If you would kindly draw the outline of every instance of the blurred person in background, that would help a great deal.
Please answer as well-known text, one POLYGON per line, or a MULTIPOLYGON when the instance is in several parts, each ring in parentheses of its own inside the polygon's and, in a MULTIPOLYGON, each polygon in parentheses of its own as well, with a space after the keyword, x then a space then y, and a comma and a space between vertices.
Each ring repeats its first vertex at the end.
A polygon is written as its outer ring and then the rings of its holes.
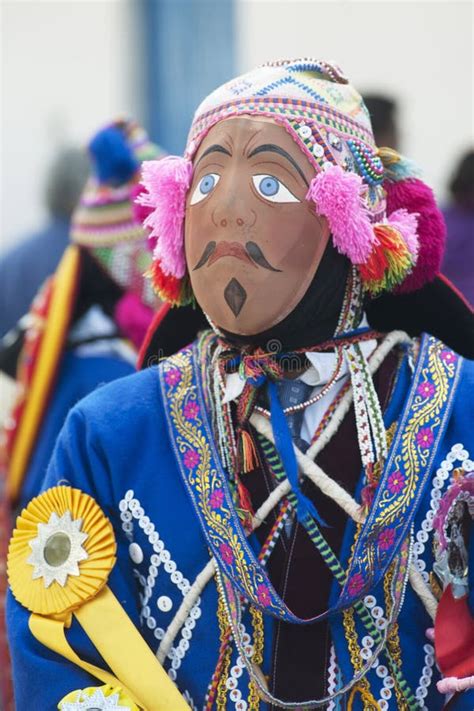
POLYGON ((375 140, 377 145, 381 147, 390 147, 394 149, 399 149, 399 131, 397 123, 397 104, 395 100, 383 94, 372 94, 368 93, 363 95, 363 99, 370 116, 375 140))
POLYGON ((97 390, 69 413, 40 494, 20 516, 10 545, 8 615, 18 709, 52 709, 119 708, 133 710, 328 708, 441 711, 451 690, 450 711, 473 709, 472 623, 474 568, 466 563, 466 544, 473 498, 472 401, 473 364, 456 353, 473 356, 473 314, 439 276, 444 244, 444 224, 431 189, 413 174, 411 163, 391 148, 377 148, 361 96, 335 64, 308 58, 268 63, 217 88, 196 110, 184 156, 172 156, 144 164, 142 204, 152 210, 145 221, 156 241, 151 277, 160 297, 179 307, 198 301, 212 326, 191 345, 159 364, 97 390), (438 534, 452 533, 448 552, 438 534), (435 641, 425 638, 436 617, 435 641))
MULTIPOLYGON (((151 259, 144 230, 138 220, 133 200, 139 189, 137 182, 141 160, 157 157, 161 153, 148 139, 142 128, 132 122, 118 121, 98 132, 91 142, 89 150, 93 171, 85 186, 84 165, 90 166, 86 152, 66 151, 58 161, 48 187, 48 202, 57 219, 51 228, 19 246, 1 265, 8 278, 8 286, 21 297, 15 307, 24 304, 23 285, 27 290, 54 272, 37 293, 29 312, 4 338, 0 347, 0 370, 17 380, 18 398, 0 433, 0 565, 5 565, 7 541, 10 533, 10 506, 18 508, 39 491, 58 434, 69 411, 75 403, 98 386, 134 372, 139 347, 158 302, 143 276, 151 259), (21 270, 14 280, 12 263, 21 270), (78 205, 78 187, 85 188, 78 205), (53 270, 66 246, 58 268, 53 270)), ((4 629, 4 617, 0 614, 0 709, 13 711, 9 660, 4 629)), ((0 609, 4 606, 6 577, 0 573, 0 609)))
POLYGON ((27 316, 22 319, 15 344, 6 343, 0 354, 0 368, 16 378, 20 390, 19 398, 5 424, 2 434, 2 457, 8 495, 13 505, 20 505, 38 492, 58 434, 70 408, 99 385, 134 371, 139 347, 158 303, 150 285, 144 276, 151 259, 145 230, 137 220, 133 197, 139 192, 138 177, 141 160, 155 158, 161 153, 149 140, 144 130, 132 121, 117 121, 99 132, 91 141, 89 148, 93 169, 71 221, 70 242, 54 274, 39 291, 27 316))
POLYGON ((471 304, 474 304, 474 150, 471 149, 462 156, 457 165, 449 185, 451 196, 451 202, 443 211, 447 229, 447 242, 446 251, 443 263, 443 271, 446 275, 461 292, 471 304))
POLYGON ((49 215, 49 222, 43 229, 23 240, 0 257, 0 337, 10 330, 27 311, 35 294, 45 279, 53 273, 68 243, 71 217, 85 183, 89 169, 89 163, 86 151, 74 148, 63 148, 53 162, 48 175, 45 193, 45 201, 49 215))

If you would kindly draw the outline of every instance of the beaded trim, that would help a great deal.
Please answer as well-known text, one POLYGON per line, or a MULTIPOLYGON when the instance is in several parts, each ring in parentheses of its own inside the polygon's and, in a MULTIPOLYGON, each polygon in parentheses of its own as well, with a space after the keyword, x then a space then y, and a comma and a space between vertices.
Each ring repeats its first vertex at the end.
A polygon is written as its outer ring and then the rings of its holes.
POLYGON ((221 645, 221 650, 215 672, 211 681, 211 686, 207 695, 205 709, 210 711, 212 707, 214 694, 216 699, 216 706, 218 711, 225 711, 226 707, 227 686, 227 682, 232 652, 232 649, 228 643, 230 638, 224 605, 219 595, 218 598, 218 608, 217 615, 219 624, 221 645))
POLYGON ((440 464, 432 481, 432 486, 429 509, 426 514, 415 536, 415 542, 413 550, 414 556, 414 562, 426 583, 430 584, 430 576, 426 569, 426 564, 421 557, 425 551, 425 545, 429 539, 429 535, 433 529, 433 521, 438 510, 443 491, 453 469, 456 462, 459 462, 462 469, 466 472, 474 471, 474 463, 470 458, 469 452, 459 443, 453 445, 443 461, 440 464))
POLYGON ((377 461, 382 461, 387 456, 387 446, 384 423, 380 405, 368 368, 367 361, 358 344, 349 347, 344 351, 350 374, 353 391, 354 408, 359 446, 362 462, 365 469, 377 461))
MULTIPOLYGON (((327 672, 327 695, 331 696, 336 693, 338 682, 338 671, 339 671, 336 657, 334 645, 331 643, 329 661, 327 672)), ((327 706, 327 711, 337 711, 337 706, 338 702, 337 699, 332 699, 327 706)))
MULTIPOLYGON (((403 605, 407 580, 406 576, 400 589, 400 573, 397 561, 393 562, 384 580, 384 584, 386 611, 385 616, 381 606, 378 605, 376 595, 370 594, 365 596, 362 604, 353 608, 343 611, 343 625, 352 663, 355 670, 359 672, 365 662, 372 659, 371 666, 379 678, 383 679, 383 687, 380 691, 380 696, 377 701, 380 711, 385 711, 389 708, 388 701, 392 695, 391 689, 396 685, 397 697, 401 696, 410 709, 416 706, 413 694, 402 675, 399 659, 398 649, 394 649, 393 641, 397 633, 398 626, 396 620, 403 605), (386 666, 380 663, 377 655, 375 659, 373 648, 379 642, 380 632, 387 630, 385 647, 378 650, 385 652, 392 674, 390 675, 386 666), (359 643, 357 635, 354 617, 354 610, 358 612, 366 628, 367 633, 359 643), (394 591, 400 596, 398 600, 394 591), (394 615, 394 607, 398 611, 394 615)), ((371 696, 369 680, 365 677, 360 680, 358 686, 361 694, 371 696)), ((358 524, 351 551, 352 558, 361 528, 358 524)), ((409 561, 407 566, 408 570, 411 564, 409 561)))
POLYGON ((352 154, 357 167, 358 171, 364 179, 369 185, 375 185, 379 184, 383 181, 384 173, 384 168, 381 160, 374 150, 357 139, 348 139, 347 144, 352 154))
MULTIPOLYGON (((154 552, 150 556, 146 578, 138 567, 133 567, 133 573, 142 588, 140 595, 141 608, 140 613, 141 624, 146 626, 153 631, 154 637, 159 641, 165 636, 165 629, 157 626, 157 621, 151 610, 150 603, 152 599, 159 570, 161 566, 169 576, 171 581, 181 593, 184 598, 191 586, 190 582, 177 567, 176 563, 172 558, 156 528, 135 496, 134 491, 129 489, 119 503, 120 517, 122 524, 122 528, 130 544, 129 553, 133 562, 138 566, 144 561, 143 551, 140 545, 135 541, 134 534, 135 521, 146 537, 154 552)), ((184 657, 189 649, 194 629, 198 620, 201 616, 200 598, 198 598, 186 619, 183 626, 179 643, 171 648, 167 656, 170 664, 168 674, 172 680, 176 680, 178 670, 184 657)), ((157 597, 156 604, 160 604, 161 597, 157 597)))
MULTIPOLYGON (((230 689, 225 680, 229 680, 228 670, 232 648, 230 644, 232 633, 231 627, 225 615, 225 609, 223 596, 219 594, 218 605, 218 616, 221 634, 220 633, 221 644, 217 664, 206 695, 205 711, 211 711, 216 693, 220 702, 225 703, 225 696, 224 687, 230 689)), ((291 509, 288 501, 284 500, 274 523, 259 553, 259 560, 263 565, 267 562, 283 529, 291 509)), ((255 650, 253 661, 260 664, 262 660, 263 644, 263 617, 255 608, 251 607, 250 611, 254 622, 255 650), (259 632, 255 631, 258 624, 259 632)), ((257 709, 260 702, 260 697, 254 683, 250 679, 249 686, 250 692, 248 702, 252 704, 249 708, 257 709)), ((247 647, 251 640, 243 625, 240 626, 243 641, 247 647)), ((246 667, 241 654, 239 655, 236 662, 237 667, 241 670, 246 667)), ((239 696, 237 711, 244 711, 243 706, 248 703, 243 701, 239 696)), ((242 672, 237 672, 234 665, 233 678, 238 678, 242 672)), ((245 601, 243 601, 243 610, 245 607, 245 601)))
MULTIPOLYGON (((453 471, 455 463, 459 462, 462 469, 466 473, 474 469, 474 462, 470 459, 468 451, 463 446, 461 442, 452 446, 445 458, 440 464, 432 481, 432 485, 429 508, 415 536, 415 541, 413 549, 414 563, 426 584, 430 586, 430 575, 426 568, 426 563, 422 557, 425 552, 425 545, 429 540, 429 536, 433 529, 433 522, 439 507, 444 489, 448 487, 452 480, 449 474, 453 471)), ((433 645, 426 643, 423 648, 425 655, 424 660, 425 662, 415 694, 418 701, 423 711, 429 711, 423 700, 427 697, 432 680, 433 668, 435 662, 435 651, 433 645)))

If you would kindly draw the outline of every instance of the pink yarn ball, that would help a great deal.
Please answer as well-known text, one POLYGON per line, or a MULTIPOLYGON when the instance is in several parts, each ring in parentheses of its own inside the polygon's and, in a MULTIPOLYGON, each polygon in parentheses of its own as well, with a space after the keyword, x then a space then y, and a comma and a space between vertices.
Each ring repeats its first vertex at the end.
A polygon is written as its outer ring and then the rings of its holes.
POLYGON ((192 163, 184 158, 175 156, 168 156, 160 160, 152 161, 145 161, 142 165, 142 176, 141 181, 147 192, 138 197, 138 204, 153 209, 144 222, 144 226, 151 230, 150 237, 156 239, 154 254, 155 259, 159 259, 163 273, 180 279, 186 274, 186 268, 184 252, 184 220, 186 195, 190 185, 192 176, 192 163))
POLYGON ((442 214, 437 206, 433 192, 427 185, 415 177, 397 182, 384 184, 387 194, 387 215, 404 208, 410 213, 416 213, 418 217, 417 233, 418 237, 418 257, 416 265, 412 271, 396 290, 399 293, 406 293, 418 290, 425 284, 433 280, 440 270, 445 246, 446 228, 442 214))

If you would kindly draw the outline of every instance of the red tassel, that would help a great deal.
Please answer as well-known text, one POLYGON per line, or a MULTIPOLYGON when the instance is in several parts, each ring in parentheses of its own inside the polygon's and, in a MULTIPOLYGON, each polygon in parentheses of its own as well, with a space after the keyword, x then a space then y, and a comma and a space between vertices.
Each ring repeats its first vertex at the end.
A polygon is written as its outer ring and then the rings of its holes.
POLYGON ((254 512, 249 492, 247 488, 243 484, 238 476, 236 479, 238 495, 239 497, 240 508, 247 512, 253 516, 254 512))

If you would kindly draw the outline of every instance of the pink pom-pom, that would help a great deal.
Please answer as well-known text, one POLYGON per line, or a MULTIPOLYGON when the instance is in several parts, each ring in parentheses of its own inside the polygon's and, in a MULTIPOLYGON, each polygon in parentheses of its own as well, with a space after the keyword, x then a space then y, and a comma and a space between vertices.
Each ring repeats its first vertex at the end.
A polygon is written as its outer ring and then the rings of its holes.
MULTIPOLYGON (((138 224, 143 226, 146 219, 154 209, 143 205, 139 202, 138 198, 146 193, 146 190, 141 183, 137 183, 131 190, 132 211, 133 220, 138 224)), ((156 245, 156 239, 148 235, 148 239, 146 245, 147 249, 151 252, 153 251, 156 245)))
POLYGON ((142 165, 142 174, 141 181, 147 192, 138 196, 137 203, 145 207, 150 207, 154 210, 145 218, 144 226, 151 230, 150 237, 157 239, 153 257, 160 260, 162 271, 166 274, 179 278, 183 277, 186 271, 184 252, 184 219, 186 194, 190 186, 192 174, 192 163, 181 157, 173 156, 168 156, 160 160, 152 161, 145 161, 142 165))
POLYGON ((391 214, 403 207, 411 213, 418 213, 418 225, 417 230, 419 247, 417 263, 415 267, 396 291, 400 293, 406 293, 418 290, 426 283, 432 281, 439 272, 444 252, 446 229, 443 216, 437 206, 432 190, 420 180, 412 178, 396 182, 383 183, 387 194, 387 213, 391 214))
POLYGON ((344 171, 339 165, 331 165, 323 172, 317 174, 310 185, 306 198, 314 201, 318 213, 327 218, 331 231, 334 245, 339 252, 347 256, 353 264, 363 264, 367 259, 376 240, 369 217, 369 213, 364 205, 361 193, 362 187, 362 178, 354 173, 344 171))
POLYGON ((153 209, 152 207, 143 205, 139 198, 147 193, 146 188, 140 183, 138 183, 133 186, 131 190, 132 212, 134 220, 139 224, 143 224, 145 220, 151 213, 153 209))
POLYGON ((413 263, 416 263, 419 250, 419 244, 417 231, 418 219, 418 215, 407 211, 407 210, 403 208, 395 211, 388 218, 388 224, 392 226, 398 230, 402 236, 409 251, 413 258, 413 263))

